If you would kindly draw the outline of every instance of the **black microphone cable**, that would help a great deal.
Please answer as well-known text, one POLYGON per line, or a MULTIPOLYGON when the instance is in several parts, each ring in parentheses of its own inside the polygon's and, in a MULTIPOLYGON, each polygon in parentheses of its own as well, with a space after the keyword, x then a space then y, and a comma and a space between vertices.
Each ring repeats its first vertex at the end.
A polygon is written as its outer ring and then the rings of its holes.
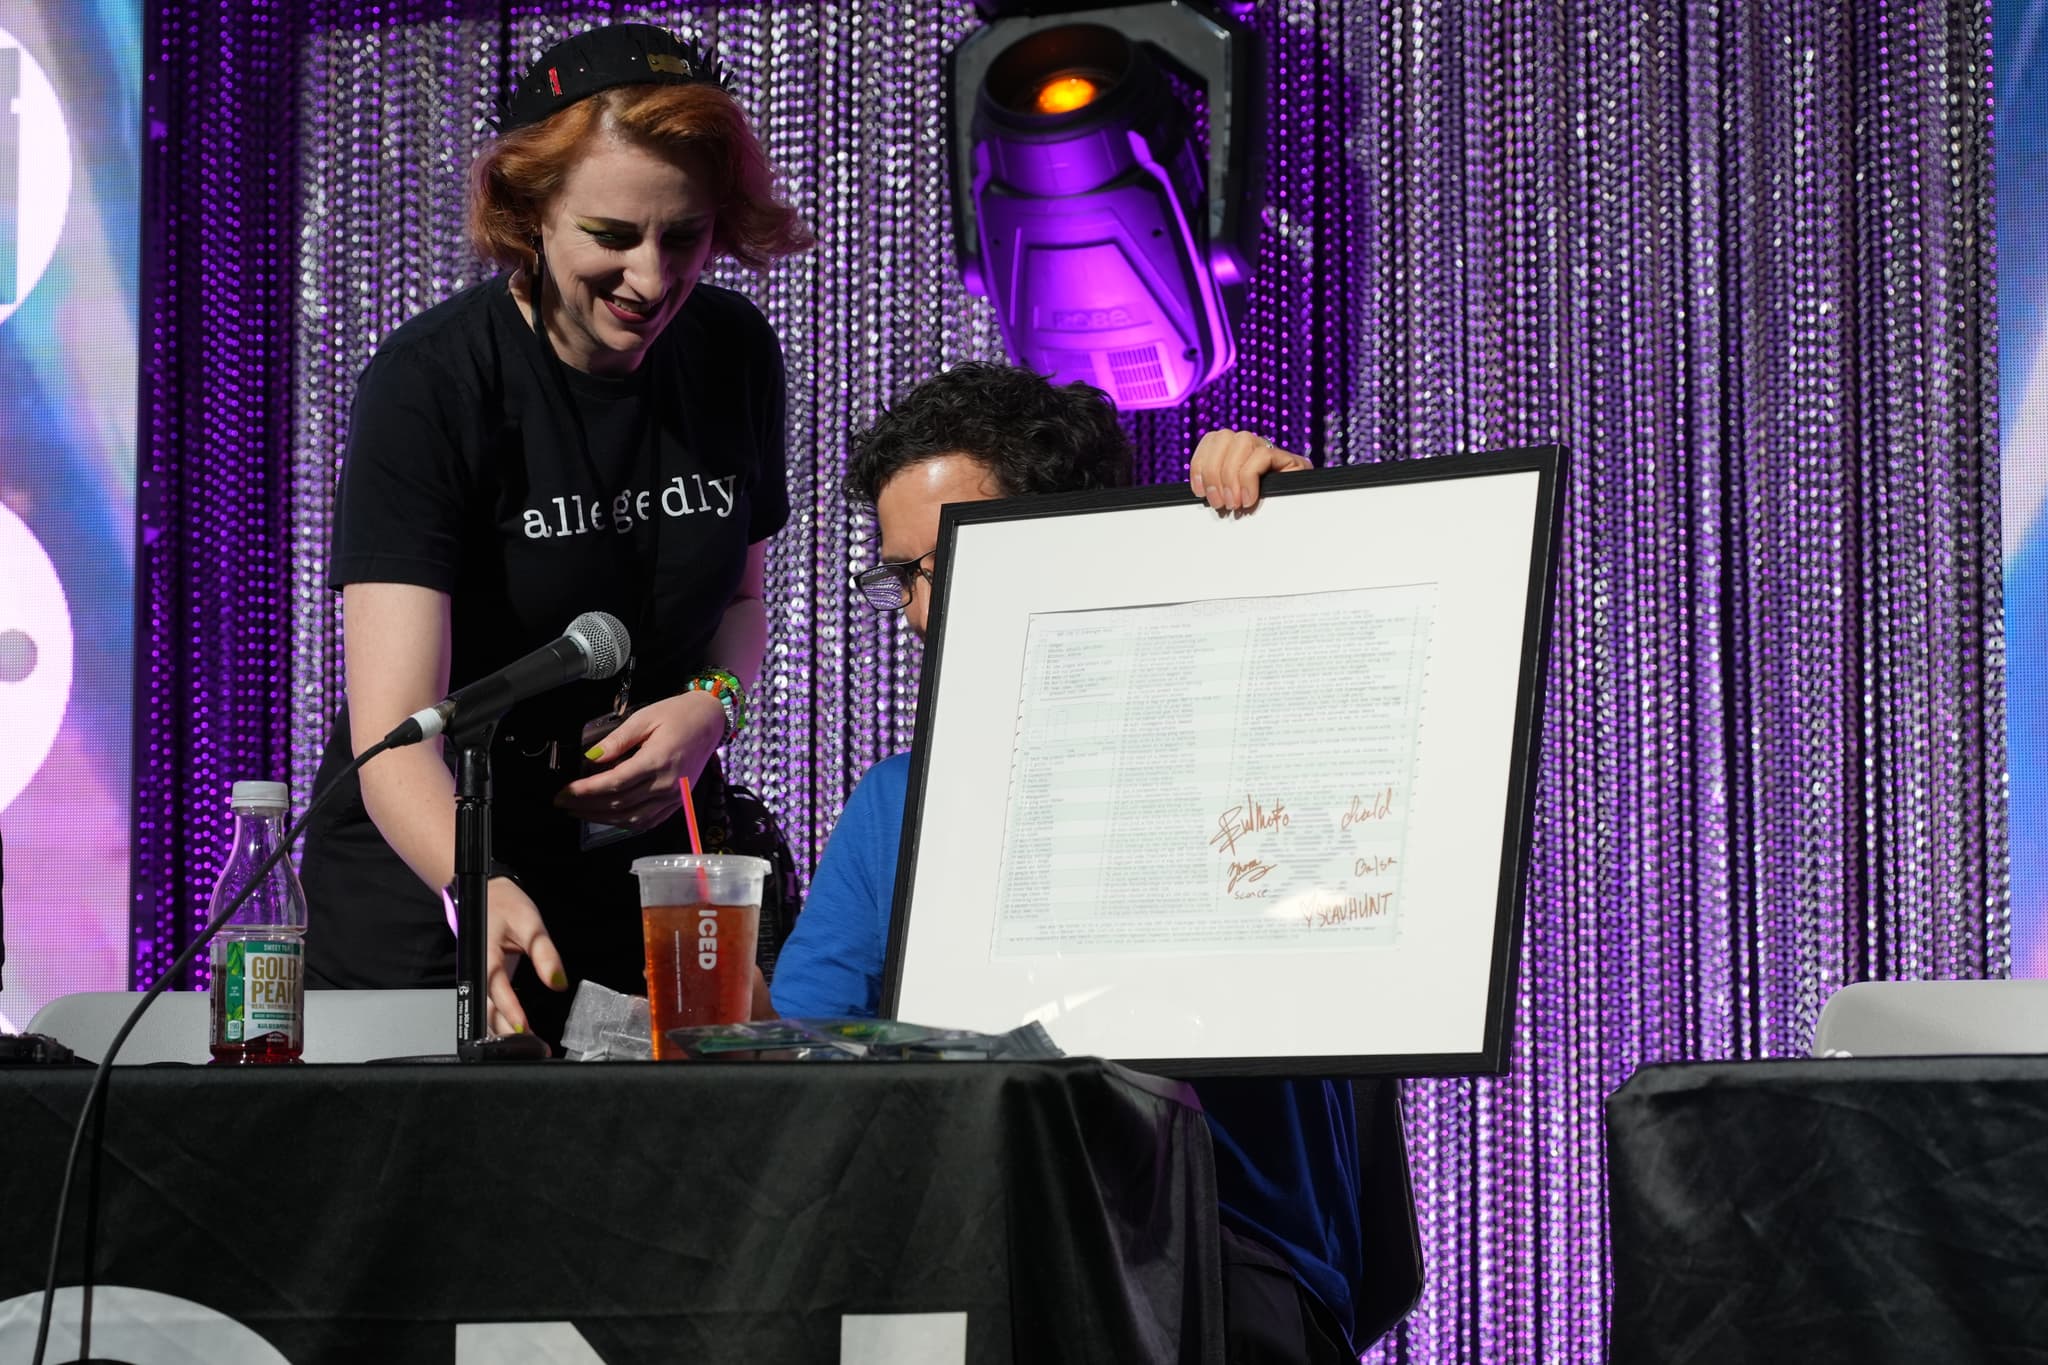
POLYGON ((104 1136, 103 1113, 113 1060, 147 1009, 221 929, 290 850, 316 811, 362 766, 393 746, 387 737, 357 757, 310 801, 304 813, 294 822, 236 895, 208 920, 196 936, 137 1002, 112 1040, 99 1063, 71 1141, 60 1188, 32 1365, 44 1365, 61 1257, 70 1194, 88 1127, 93 1131, 92 1177, 89 1184, 84 1236, 86 1259, 83 1276, 80 1356, 83 1360, 89 1341, 100 1161, 104 1136))

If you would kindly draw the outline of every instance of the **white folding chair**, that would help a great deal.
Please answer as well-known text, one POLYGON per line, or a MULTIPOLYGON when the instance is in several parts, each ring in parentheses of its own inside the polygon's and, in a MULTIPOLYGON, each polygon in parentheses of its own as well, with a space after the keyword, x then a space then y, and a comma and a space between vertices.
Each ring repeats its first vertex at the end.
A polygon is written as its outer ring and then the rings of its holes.
MULTIPOLYGON (((306 1047, 302 1060, 311 1063, 358 1062, 387 1057, 453 1053, 455 1010, 453 989, 370 991, 312 990, 306 991, 306 1047)), ((152 1004, 117 1056, 116 1065, 208 1061, 209 999, 203 992, 167 992, 152 1004)), ((97 1062, 139 997, 139 992, 82 992, 50 1001, 30 1020, 29 1031, 50 1035, 85 1060, 97 1062)))
POLYGON ((1833 993, 1823 1006, 1812 1046, 1813 1056, 1884 1056, 2048 1053, 2048 980, 1993 980, 1856 982, 1833 993))

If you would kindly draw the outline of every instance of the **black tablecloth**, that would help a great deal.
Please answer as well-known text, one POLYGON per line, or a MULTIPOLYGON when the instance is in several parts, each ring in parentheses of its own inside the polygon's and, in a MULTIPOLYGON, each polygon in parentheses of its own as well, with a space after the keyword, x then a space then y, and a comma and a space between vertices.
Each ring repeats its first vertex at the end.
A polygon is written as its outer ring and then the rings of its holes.
POLYGON ((1612 1359, 1616 1365, 1809 1361, 1898 1362, 2048 1362, 2048 1058, 1849 1059, 1646 1067, 1607 1101, 1614 1272, 1612 1359))
MULTIPOLYGON (((192 1298, 255 1328, 293 1361, 453 1362, 457 1323, 570 1321, 604 1362, 835 1362, 844 1314, 966 1312, 968 1362, 1217 1361, 1222 1341, 1214 1181, 1206 1129, 1182 1087, 1090 1060, 1003 1064, 573 1064, 121 1070, 114 1078, 107 1127, 99 1280, 192 1298)), ((0 1301, 41 1287, 57 1178, 89 1073, 49 1068, 0 1069, 0 1301)), ((62 1284, 78 1281, 76 1219, 62 1284)))

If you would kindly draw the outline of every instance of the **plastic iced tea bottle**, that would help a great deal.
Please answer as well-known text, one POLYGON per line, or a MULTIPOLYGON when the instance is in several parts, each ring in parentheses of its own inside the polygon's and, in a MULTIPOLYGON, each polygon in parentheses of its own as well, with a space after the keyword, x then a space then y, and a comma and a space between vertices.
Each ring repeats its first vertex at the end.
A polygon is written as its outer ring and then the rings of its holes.
MULTIPOLYGON (((288 855, 278 860, 209 945, 212 970, 210 1048, 214 1062, 229 1064, 290 1063, 299 1060, 304 1044, 303 978, 304 938, 308 920, 307 901, 288 855)), ((232 789, 233 837, 227 858, 213 892, 208 915, 217 914, 250 880, 259 865, 279 845, 288 824, 288 790, 283 782, 237 781, 232 789)))

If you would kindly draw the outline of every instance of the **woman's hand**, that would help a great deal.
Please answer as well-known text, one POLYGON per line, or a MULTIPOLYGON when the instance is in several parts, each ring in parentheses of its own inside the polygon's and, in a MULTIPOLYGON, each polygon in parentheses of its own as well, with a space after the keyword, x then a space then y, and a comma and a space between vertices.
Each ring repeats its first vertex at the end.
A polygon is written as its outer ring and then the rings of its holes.
POLYGON ((568 784, 557 793, 553 804, 570 814, 595 823, 645 830, 664 822, 682 806, 677 781, 686 776, 694 782, 725 737, 724 709, 710 692, 692 691, 647 704, 632 712, 587 758, 602 765, 602 770, 568 784))
POLYGON ((529 1024, 510 981, 521 955, 531 958, 536 976, 555 991, 566 990, 569 984, 564 966, 533 901, 518 885, 506 878, 494 878, 487 885, 486 973, 490 1031, 495 1037, 525 1032, 529 1024))
POLYGON ((1190 485, 1194 495, 1207 501, 1218 513, 1248 511, 1258 502, 1260 481, 1265 474, 1311 468, 1308 459, 1279 448, 1257 433, 1247 431, 1217 430, 1204 435, 1191 458, 1190 485))

